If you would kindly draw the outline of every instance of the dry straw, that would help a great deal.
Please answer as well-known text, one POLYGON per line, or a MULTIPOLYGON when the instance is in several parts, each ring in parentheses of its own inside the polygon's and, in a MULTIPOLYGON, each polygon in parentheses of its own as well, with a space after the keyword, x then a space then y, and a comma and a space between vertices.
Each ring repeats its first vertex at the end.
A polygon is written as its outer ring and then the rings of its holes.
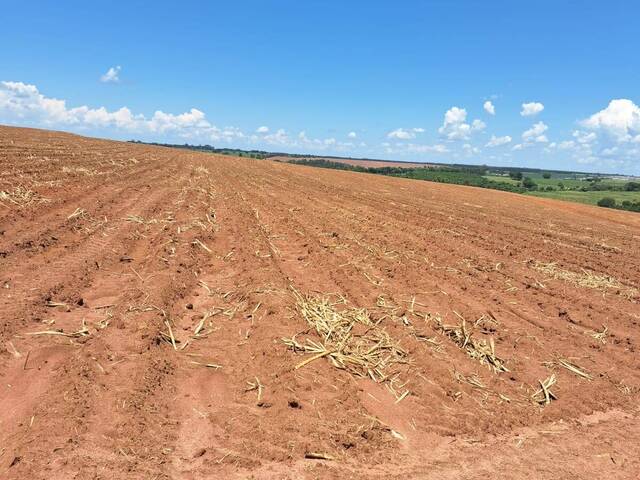
POLYGON ((462 322, 458 325, 447 325, 442 323, 439 317, 436 317, 436 329, 440 331, 449 338, 472 358, 483 364, 489 365, 496 373, 509 371, 505 365, 505 361, 496 354, 494 340, 490 336, 488 342, 484 339, 478 339, 474 337, 472 332, 467 327, 465 319, 458 314, 462 322))
POLYGON ((300 368, 315 360, 326 357, 334 367, 345 370, 356 376, 368 377, 377 382, 393 381, 397 377, 396 366, 408 363, 407 354, 400 346, 381 326, 379 321, 374 320, 366 309, 346 306, 346 301, 331 302, 328 298, 305 296, 294 290, 293 293, 299 313, 320 338, 316 340, 307 338, 303 344, 294 337, 281 339, 293 350, 312 354, 294 368, 300 368))
POLYGON ((41 196, 37 193, 29 189, 22 186, 18 186, 10 190, 4 190, 0 191, 0 202, 7 202, 15 205, 19 207, 24 207, 31 204, 48 202, 49 200, 41 196))
POLYGON ((558 359, 558 365, 583 378, 590 380, 592 379, 592 376, 580 367, 564 359, 558 359))
POLYGON ((535 392, 532 397, 536 402, 544 406, 549 404, 552 400, 556 400, 557 398, 551 389, 557 382, 556 374, 552 374, 551 376, 544 380, 539 382, 541 389, 535 392))
POLYGON ((560 268, 555 262, 550 263, 534 262, 531 267, 553 279, 562 280, 577 285, 584 288, 589 288, 604 291, 613 291, 617 294, 627 298, 633 298, 639 294, 637 289, 623 284, 614 278, 606 275, 600 275, 582 268, 582 272, 574 272, 560 268))

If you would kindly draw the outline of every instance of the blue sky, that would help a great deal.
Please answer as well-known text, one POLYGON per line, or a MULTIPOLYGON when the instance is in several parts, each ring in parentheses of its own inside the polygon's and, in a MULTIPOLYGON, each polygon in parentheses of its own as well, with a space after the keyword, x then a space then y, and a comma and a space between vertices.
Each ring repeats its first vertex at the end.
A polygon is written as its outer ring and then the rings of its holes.
POLYGON ((640 62, 637 20, 640 16, 640 3, 628 1, 380 1, 271 1, 183 2, 3 2, 0 54, 0 123, 59 129, 112 138, 197 143, 281 151, 423 161, 480 163, 640 174, 640 62))

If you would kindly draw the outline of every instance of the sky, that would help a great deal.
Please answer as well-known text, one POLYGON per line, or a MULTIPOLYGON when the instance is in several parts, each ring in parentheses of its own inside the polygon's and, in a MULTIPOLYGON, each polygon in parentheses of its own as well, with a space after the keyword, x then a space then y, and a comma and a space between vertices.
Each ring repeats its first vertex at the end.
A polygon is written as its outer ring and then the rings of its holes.
POLYGON ((268 0, 221 2, 55 1, 0 1, 0 124, 41 127, 115 139, 199 144, 271 151, 418 161, 481 164, 620 173, 640 175, 640 65, 638 25, 640 2, 611 0, 513 2, 505 0, 375 1, 268 0))

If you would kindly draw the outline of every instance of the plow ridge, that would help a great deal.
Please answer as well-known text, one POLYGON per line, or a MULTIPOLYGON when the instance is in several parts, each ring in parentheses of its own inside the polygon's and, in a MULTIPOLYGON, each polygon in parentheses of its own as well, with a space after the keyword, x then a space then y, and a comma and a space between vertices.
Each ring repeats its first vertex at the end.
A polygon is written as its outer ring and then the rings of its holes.
POLYGON ((0 198, 0 478, 169 478, 476 478, 497 477, 580 478, 586 475, 626 479, 640 471, 639 367, 637 357, 640 310, 638 291, 640 220, 637 215, 486 190, 92 139, 36 130, 0 127, 0 191, 48 200, 21 204, 0 198))

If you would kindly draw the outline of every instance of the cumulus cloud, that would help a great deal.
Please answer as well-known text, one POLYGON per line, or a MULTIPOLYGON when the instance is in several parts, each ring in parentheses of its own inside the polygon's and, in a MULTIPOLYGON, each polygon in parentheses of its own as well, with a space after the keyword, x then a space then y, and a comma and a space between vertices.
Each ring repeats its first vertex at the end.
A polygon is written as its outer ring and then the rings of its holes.
POLYGON ((640 143, 640 108, 632 101, 628 99, 615 99, 610 101, 607 107, 593 114, 578 123, 582 128, 573 131, 571 139, 549 145, 550 148, 568 152, 576 163, 605 165, 617 169, 623 168, 640 172, 640 151, 637 147, 637 143, 640 143))
POLYGON ((485 111, 491 115, 495 115, 495 107, 491 101, 488 100, 484 102, 483 107, 485 111))
POLYGON ((597 140, 597 134, 593 132, 588 133, 580 130, 576 130, 571 134, 576 140, 577 143, 582 144, 590 144, 597 140))
POLYGON ((121 66, 116 66, 114 67, 110 67, 107 72, 100 77, 100 81, 104 83, 118 83, 120 80, 119 75, 121 70, 121 66))
MULTIPOLYGON (((322 139, 309 137, 304 129, 296 135, 290 135, 286 130, 281 128, 275 132, 264 136, 260 139, 271 145, 275 145, 279 147, 287 147, 302 150, 317 150, 324 151, 328 150, 345 151, 352 149, 355 145, 350 142, 341 142, 332 137, 322 139)), ((367 146, 363 144, 359 146, 367 146)))
POLYGON ((547 143, 548 139, 544 133, 548 130, 548 126, 542 122, 538 122, 531 127, 531 128, 522 133, 522 138, 525 143, 547 143))
POLYGON ((479 148, 468 143, 463 144, 463 151, 464 155, 468 157, 471 156, 480 154, 481 152, 480 148, 479 148))
POLYGON ((618 142, 637 141, 640 135, 640 108, 632 101, 628 99, 615 99, 610 101, 609 105, 604 109, 592 115, 580 123, 586 128, 604 132, 618 142))
POLYGON ((528 103, 522 103, 522 109, 520 113, 521 116, 532 116, 536 115, 544 110, 544 104, 537 102, 532 102, 528 103))
POLYGON ((218 128, 210 123, 203 112, 194 108, 180 114, 172 114, 158 110, 150 117, 132 113, 126 106, 112 112, 103 107, 95 108, 84 106, 69 108, 64 100, 47 97, 40 92, 36 86, 18 82, 2 81, 0 85, 0 118, 8 122, 48 127, 71 128, 78 130, 97 129, 114 129, 135 134, 149 134, 160 135, 171 134, 179 137, 213 141, 243 138, 243 134, 239 129, 232 127, 218 128))
POLYGON ((397 129, 392 131, 387 134, 387 137, 391 139, 396 139, 405 140, 415 138, 415 133, 399 128, 397 129))
POLYGON ((399 140, 407 140, 414 139, 418 133, 424 133, 425 130, 422 128, 416 127, 418 128, 413 128, 409 129, 399 128, 388 133, 387 138, 399 140))
POLYGON ((349 132, 347 136, 349 137, 347 138, 351 138, 353 139, 357 137, 357 136, 356 132, 352 131, 350 132, 349 132))
POLYGON ((36 86, 18 82, 2 81, 0 85, 0 122, 49 128, 58 128, 85 132, 90 130, 103 132, 107 130, 156 139, 174 139, 179 138, 194 142, 236 142, 263 143, 307 150, 326 150, 347 151, 355 146, 351 142, 338 142, 335 138, 309 138, 304 131, 292 137, 283 129, 279 129, 272 134, 267 126, 258 127, 255 134, 247 135, 238 128, 230 126, 219 128, 210 122, 203 111, 193 108, 183 113, 177 114, 167 113, 157 109, 151 117, 140 114, 134 114, 126 106, 112 112, 103 107, 95 108, 84 106, 69 108, 64 100, 47 97, 40 92, 36 86))
POLYGON ((484 146, 489 147, 496 147, 504 145, 509 143, 512 141, 512 137, 508 136, 509 135, 498 137, 492 135, 490 141, 484 146))
POLYGON ((483 130, 486 126, 486 124, 480 120, 476 119, 470 124, 466 123, 467 113, 465 109, 454 106, 445 113, 443 125, 439 128, 438 132, 443 136, 450 140, 468 140, 472 133, 483 130))

